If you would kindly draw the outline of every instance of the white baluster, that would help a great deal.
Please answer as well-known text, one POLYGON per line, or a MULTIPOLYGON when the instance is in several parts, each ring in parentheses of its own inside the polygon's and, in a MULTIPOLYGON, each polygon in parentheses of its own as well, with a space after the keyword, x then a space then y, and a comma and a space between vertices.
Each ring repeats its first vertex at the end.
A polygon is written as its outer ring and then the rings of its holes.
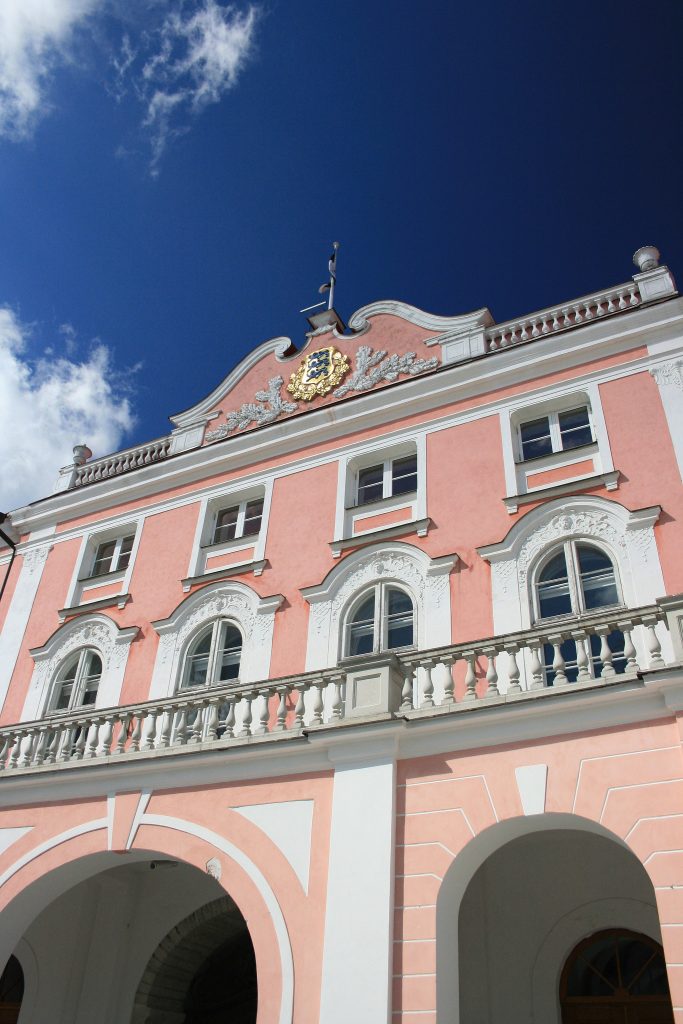
POLYGON ((509 684, 507 693, 516 693, 523 692, 519 682, 520 676, 520 671, 517 659, 518 647, 514 646, 506 649, 509 661, 508 668, 509 684))
POLYGON ((156 730, 156 725, 158 709, 152 708, 147 711, 143 733, 143 741, 141 747, 143 751, 153 750, 155 748, 156 730))
POLYGON ((333 689, 333 695, 331 705, 331 721, 340 721, 343 716, 342 685, 346 675, 342 673, 334 673, 330 678, 333 689))
POLYGON ((441 659, 441 663, 444 667, 447 673, 446 680, 444 684, 444 694, 443 705, 450 705, 454 703, 454 683, 453 668, 455 661, 455 656, 448 655, 441 659))
POLYGON ((602 664, 601 669, 601 677, 604 679, 612 677, 616 674, 613 664, 613 654, 608 643, 608 637, 611 631, 610 627, 606 625, 596 626, 596 632, 600 639, 600 660, 602 664))
POLYGON ((100 720, 100 724, 98 734, 98 743, 96 752, 98 756, 108 756, 110 752, 112 743, 115 717, 111 716, 100 720))
POLYGON ((464 654, 467 664, 467 669, 465 677, 465 681, 466 691, 463 700, 469 701, 478 699, 476 691, 476 681, 475 662, 476 656, 475 652, 467 652, 464 654))
POLYGON ((287 707, 287 700, 288 690, 286 686, 280 686, 276 689, 279 699, 278 708, 276 718, 276 722, 275 731, 281 732, 286 731, 287 707))
POLYGON ((483 651, 488 660, 488 664, 487 668, 486 677, 488 685, 485 696, 490 697, 499 695, 498 682, 498 675, 495 662, 496 652, 495 648, 491 648, 483 651))
POLYGON ((531 690, 544 688, 545 684, 543 666, 540 657, 540 645, 536 641, 531 648, 531 690))
POLYGON ((324 705, 322 691, 324 684, 322 680, 315 680, 313 684, 314 694, 314 698, 312 710, 312 718, 311 725, 315 726, 323 724, 323 713, 324 705))
POLYGON ((4 770, 5 768, 8 755, 12 745, 12 740, 13 738, 11 733, 5 733, 0 740, 0 770, 4 770))
POLYGON ((17 767, 17 764, 21 750, 22 741, 25 734, 21 732, 14 734, 14 742, 9 760, 7 766, 9 769, 13 769, 17 767))
POLYGON ((233 738, 236 718, 236 698, 232 696, 229 700, 229 707, 227 716, 225 720, 225 727, 224 735, 229 738, 233 738))
POLYGON ((53 729, 48 732, 48 744, 46 753, 43 764, 48 765, 56 763, 59 743, 59 732, 53 729))
POLYGON ((178 745, 184 745, 187 741, 188 736, 187 715, 187 704, 182 704, 178 707, 174 733, 174 743, 178 745))
POLYGON ((242 719, 242 728, 240 734, 243 737, 247 737, 252 735, 251 729, 252 717, 252 704, 255 694, 251 692, 245 692, 243 695, 243 705, 244 709, 242 719))
POLYGON ((404 712, 413 710, 413 671, 411 666, 403 665, 403 676, 404 680, 402 690, 400 710, 404 712))
POLYGON ((259 695, 262 699, 259 717, 259 723, 255 733, 257 735, 264 735, 268 734, 270 717, 269 700, 271 692, 269 689, 259 690, 259 695))
POLYGON ((585 634, 581 631, 573 631, 572 636, 575 641, 577 666, 578 671, 577 680, 578 683, 587 682, 592 678, 589 669, 589 660, 586 648, 585 634))
POLYGON ((189 743, 193 744, 197 744, 201 742, 203 737, 203 710, 204 706, 203 701, 200 700, 193 703, 193 709, 195 713, 189 743))
POLYGON ((218 738, 217 733, 219 722, 219 708, 220 698, 214 697, 209 700, 206 718, 206 737, 207 741, 214 741, 218 738))
POLYGON ((84 756, 89 759, 96 756, 97 750, 99 729, 99 725, 102 719, 95 719, 84 728, 86 739, 86 743, 84 752, 84 756))
POLYGON ((434 690, 432 675, 432 670, 435 663, 431 660, 424 660, 419 663, 424 672, 424 679, 422 689, 422 696, 421 707, 431 708, 435 706, 433 698, 434 690))
POLYGON ((82 760, 86 743, 88 728, 88 724, 81 722, 76 728, 75 738, 73 742, 73 748, 71 754, 72 759, 77 760, 82 760))
POLYGON ((624 637, 624 650, 623 652, 626 663, 625 668, 625 673, 630 674, 635 674, 639 671, 639 667, 637 663, 637 653, 632 638, 633 623, 629 622, 621 622, 617 624, 624 637))
POLYGON ((157 750, 170 747, 173 717, 173 712, 169 709, 164 709, 162 713, 160 733, 156 746, 157 750))
POLYGON ((41 728, 35 743, 33 754, 31 761, 31 766, 41 766, 44 762, 48 738, 48 732, 47 728, 41 728))
POLYGON ((553 637, 551 636, 547 638, 553 647, 554 655, 552 667, 554 675, 553 685, 563 685, 568 683, 568 679, 565 671, 566 665, 565 660, 562 654, 561 648, 563 637, 561 636, 553 637))
POLYGON ((666 668, 665 663, 661 655, 661 646, 655 630, 655 619, 643 620, 646 630, 646 644, 649 655, 649 667, 652 669, 657 669, 666 668))
POLYGON ((307 684, 298 684, 295 688, 298 694, 295 710, 295 728, 303 729, 304 721, 305 709, 304 692, 307 687, 307 684))
POLYGON ((135 752, 139 751, 142 734, 142 727, 144 715, 144 712, 135 712, 135 724, 130 737, 130 751, 135 752))

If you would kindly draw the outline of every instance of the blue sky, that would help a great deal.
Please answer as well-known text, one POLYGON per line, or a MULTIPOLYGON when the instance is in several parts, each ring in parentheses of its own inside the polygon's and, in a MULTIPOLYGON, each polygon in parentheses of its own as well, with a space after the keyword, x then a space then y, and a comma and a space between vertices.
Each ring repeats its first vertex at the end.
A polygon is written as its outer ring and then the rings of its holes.
POLYGON ((255 344, 285 334, 302 343, 305 324, 297 310, 316 301, 332 240, 340 240, 338 306, 342 316, 375 299, 396 297, 438 314, 453 314, 488 304, 498 321, 626 280, 632 275, 631 255, 640 244, 657 244, 670 268, 683 280, 680 191, 683 7, 679 1, 549 4, 540 0, 397 3, 380 0, 295 0, 233 5, 205 0, 1 0, 0 25, 0 510, 47 494, 75 442, 88 441, 97 455, 168 432, 167 416, 201 399, 255 344))

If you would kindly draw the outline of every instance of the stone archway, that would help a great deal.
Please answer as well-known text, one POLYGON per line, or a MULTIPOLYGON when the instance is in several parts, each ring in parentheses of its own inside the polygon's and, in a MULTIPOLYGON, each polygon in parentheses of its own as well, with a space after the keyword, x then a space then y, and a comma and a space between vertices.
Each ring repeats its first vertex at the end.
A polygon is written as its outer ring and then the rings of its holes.
POLYGON ((509 819, 483 831, 458 854, 444 878, 437 902, 437 1019, 440 1024, 560 1024, 560 974, 569 952, 586 936, 605 928, 620 927, 644 934, 662 943, 654 889, 644 866, 622 840, 599 824, 572 814, 549 814, 509 819))
POLYGON ((203 1024, 213 1024, 214 1019, 229 1019, 232 1024, 254 1024, 256 1019, 257 997, 256 967, 253 946, 243 917, 230 897, 225 896, 201 907, 178 923, 163 939, 150 959, 137 990, 131 1024, 192 1024, 201 1020, 203 1024), (232 974, 234 982, 227 982, 232 974))

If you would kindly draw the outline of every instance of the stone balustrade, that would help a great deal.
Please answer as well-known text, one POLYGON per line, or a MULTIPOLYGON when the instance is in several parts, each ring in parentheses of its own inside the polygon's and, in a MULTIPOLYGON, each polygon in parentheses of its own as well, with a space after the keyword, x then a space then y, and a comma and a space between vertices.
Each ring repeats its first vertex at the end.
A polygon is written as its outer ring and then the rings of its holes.
MULTIPOLYGON (((283 739, 325 726, 334 728, 345 719, 361 723, 379 719, 428 717, 437 709, 457 713, 478 703, 481 708, 552 693, 558 696, 586 685, 599 688, 622 680, 637 679, 642 672, 666 669, 660 636, 671 624, 673 634, 682 633, 683 595, 637 610, 621 609, 547 623, 544 627, 425 651, 402 651, 381 656, 347 659, 336 668, 247 685, 234 682, 206 689, 186 690, 168 699, 115 708, 84 708, 75 713, 56 713, 39 721, 26 722, 0 729, 0 770, 14 772, 148 756, 183 748, 195 750, 246 742, 283 739), (351 696, 359 678, 369 679, 376 672, 389 672, 389 684, 373 691, 382 695, 377 706, 356 706, 351 696)), ((674 664, 680 664, 683 652, 674 640, 674 664)))
POLYGON ((486 351, 491 352, 574 328, 609 315, 622 312, 641 305, 641 298, 638 283, 629 283, 608 290, 600 292, 514 320, 492 326, 486 330, 486 351))
POLYGON ((76 471, 73 486, 78 487, 119 475, 127 471, 158 462, 166 458, 170 454, 171 437, 165 437, 80 466, 76 471))

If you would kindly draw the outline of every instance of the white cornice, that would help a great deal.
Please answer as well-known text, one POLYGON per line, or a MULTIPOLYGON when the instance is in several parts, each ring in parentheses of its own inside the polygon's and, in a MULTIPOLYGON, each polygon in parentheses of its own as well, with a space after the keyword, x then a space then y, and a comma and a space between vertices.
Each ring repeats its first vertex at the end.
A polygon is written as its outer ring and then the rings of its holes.
MULTIPOLYGON (((648 355, 609 369, 591 369, 591 362, 664 340, 668 342, 683 320, 683 299, 678 298, 650 307, 641 307, 628 313, 628 317, 592 322, 562 336, 562 347, 552 335, 462 363, 450 364, 428 375, 410 377, 340 402, 232 436, 208 446, 179 453, 157 463, 78 489, 63 491, 11 513, 13 523, 23 533, 59 522, 103 511, 122 502, 136 500, 201 480, 218 472, 235 471, 315 445, 338 440, 345 434, 387 425, 398 418, 437 411, 441 405, 470 399, 521 383, 532 383, 540 376, 586 364, 586 369, 577 376, 577 386, 585 379, 604 379, 646 369, 658 359, 648 355), (394 389, 401 387, 400 400, 394 389)), ((511 400, 496 398, 455 418, 459 421, 490 414, 511 400)), ((454 417, 436 418, 424 424, 431 429, 450 425, 454 417)), ((532 399, 534 394, 546 392, 547 384, 516 397, 518 402, 532 399)), ((680 338, 669 352, 669 359, 683 351, 680 338)), ((335 452, 345 449, 342 441, 335 452)), ((337 455, 326 453, 326 460, 337 455)))
POLYGON ((275 354, 276 358, 283 361, 288 358, 297 354, 300 350, 295 347, 290 338, 282 336, 271 339, 263 343, 249 353, 219 384, 213 391, 197 404, 182 412, 172 415, 170 419, 174 426, 181 428, 188 427, 205 417, 210 410, 227 395, 246 374, 261 360, 271 354, 275 354))
POLYGON ((484 308, 465 314, 450 316, 441 316, 428 313, 406 303, 395 300, 381 300, 362 307, 353 314, 349 321, 349 327, 355 331, 362 331, 368 328, 368 322, 374 315, 392 315, 416 326, 439 332, 469 330, 476 327, 486 327, 492 325, 494 321, 489 310, 484 308))

